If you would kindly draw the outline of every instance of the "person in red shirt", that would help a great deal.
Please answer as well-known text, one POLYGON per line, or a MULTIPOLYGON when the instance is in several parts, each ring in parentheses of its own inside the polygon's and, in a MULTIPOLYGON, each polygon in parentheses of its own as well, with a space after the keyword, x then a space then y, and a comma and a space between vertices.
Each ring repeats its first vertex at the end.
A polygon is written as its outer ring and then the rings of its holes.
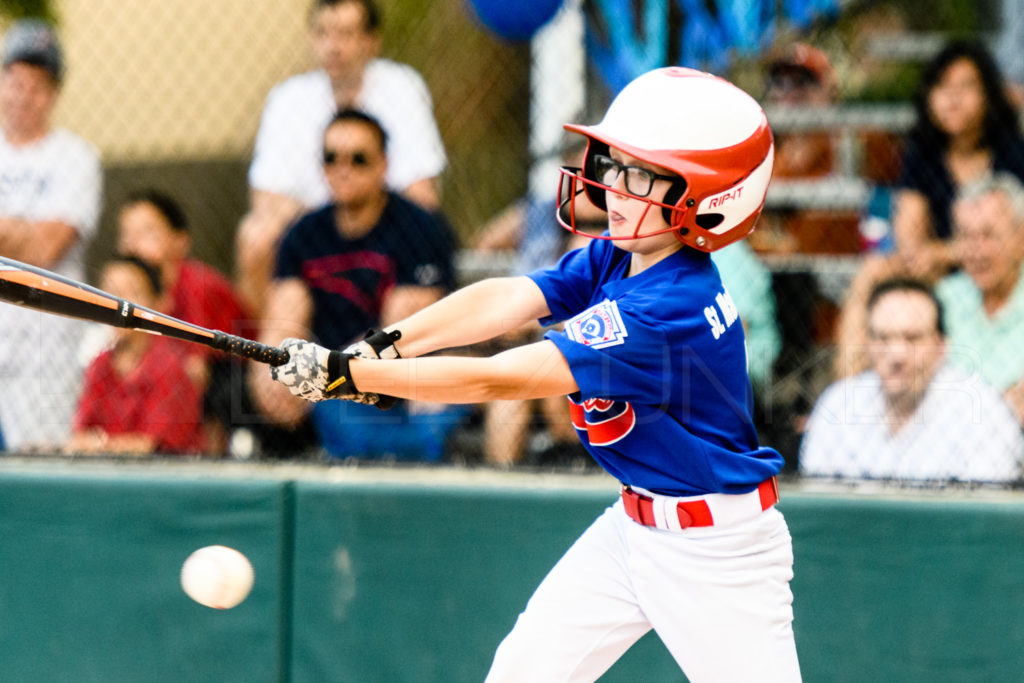
MULTIPOLYGON (((86 371, 83 390, 74 419, 72 434, 64 449, 70 453, 150 455, 155 453, 188 454, 201 452, 204 445, 200 393, 185 371, 185 360, 179 345, 165 338, 138 331, 115 328, 113 346, 97 356, 86 371)), ((104 266, 99 287, 115 295, 150 308, 154 308, 162 290, 159 272, 154 266, 134 257, 116 257, 104 266)))
MULTIPOLYGON (((158 190, 144 189, 131 193, 121 206, 118 215, 118 253, 133 255, 159 267, 165 290, 156 307, 169 315, 210 328, 233 332, 241 321, 249 320, 228 278, 209 265, 190 257, 191 241, 186 215, 176 200, 158 190)), ((206 360, 221 353, 201 345, 190 345, 187 349, 188 356, 206 360)), ((203 371, 201 366, 190 367, 190 374, 201 379, 203 371)))
MULTIPOLYGON (((190 257, 191 240, 187 218, 179 203, 169 195, 153 189, 141 189, 130 194, 122 204, 118 214, 118 249, 120 253, 133 255, 158 267, 165 289, 156 306, 163 313, 206 327, 244 335, 248 332, 240 327, 250 319, 228 278, 211 266, 190 257)), ((204 399, 204 414, 209 450, 216 453, 224 453, 228 434, 235 423, 245 418, 248 411, 239 407, 248 404, 232 398, 246 392, 240 362, 226 354, 201 345, 176 342, 185 355, 188 374, 204 399)))

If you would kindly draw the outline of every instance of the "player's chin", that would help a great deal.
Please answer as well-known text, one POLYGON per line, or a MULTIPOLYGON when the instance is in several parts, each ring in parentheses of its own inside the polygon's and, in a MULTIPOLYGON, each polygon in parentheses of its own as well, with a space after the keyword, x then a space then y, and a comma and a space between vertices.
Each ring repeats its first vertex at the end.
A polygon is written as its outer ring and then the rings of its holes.
POLYGON ((637 237, 636 223, 623 220, 611 220, 609 223, 609 235, 617 246, 626 250, 632 251, 628 245, 637 245, 643 237, 637 237))
POLYGON ((616 238, 612 240, 612 243, 621 250, 633 253, 643 252, 644 248, 642 242, 642 238, 633 238, 616 238))
POLYGON ((659 232, 654 234, 641 234, 640 236, 625 240, 617 240, 616 244, 621 246, 625 250, 634 253, 651 253, 660 252, 669 248, 682 248, 682 243, 672 233, 659 232))

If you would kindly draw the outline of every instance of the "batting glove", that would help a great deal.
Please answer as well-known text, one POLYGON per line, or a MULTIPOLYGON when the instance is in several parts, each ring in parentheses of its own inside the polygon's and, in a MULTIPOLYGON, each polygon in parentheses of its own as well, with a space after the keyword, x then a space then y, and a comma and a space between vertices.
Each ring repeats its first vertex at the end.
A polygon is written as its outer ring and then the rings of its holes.
POLYGON ((366 333, 364 339, 345 348, 343 352, 362 358, 373 359, 396 359, 401 357, 394 343, 402 337, 401 332, 397 330, 390 332, 371 330, 366 333))
POLYGON ((286 386, 292 394, 313 402, 331 399, 341 399, 370 404, 378 404, 379 398, 376 394, 359 392, 352 380, 349 370, 349 360, 355 356, 350 354, 334 351, 310 342, 289 337, 281 343, 281 348, 289 353, 289 361, 281 366, 271 367, 271 377, 286 386))
MULTIPOLYGON (((343 353, 350 354, 356 357, 368 359, 397 359, 401 357, 394 343, 401 338, 401 332, 397 330, 389 333, 382 330, 371 330, 366 333, 363 340, 355 343, 344 349, 343 353)), ((382 410, 388 410, 397 402, 397 398, 386 395, 378 395, 378 399, 375 405, 382 410)))

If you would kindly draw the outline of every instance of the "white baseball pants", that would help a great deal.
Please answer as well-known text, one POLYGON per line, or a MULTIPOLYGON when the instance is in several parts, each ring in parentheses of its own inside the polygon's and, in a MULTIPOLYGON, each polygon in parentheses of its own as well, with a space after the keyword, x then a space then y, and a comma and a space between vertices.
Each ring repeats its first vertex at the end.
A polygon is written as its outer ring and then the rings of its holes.
POLYGON ((497 651, 487 678, 488 683, 535 681, 595 681, 639 638, 653 627, 691 683, 724 682, 792 683, 801 680, 792 627, 792 543, 784 518, 774 506, 748 520, 729 525, 668 531, 642 526, 625 515, 621 499, 611 507, 578 539, 541 583, 497 651))

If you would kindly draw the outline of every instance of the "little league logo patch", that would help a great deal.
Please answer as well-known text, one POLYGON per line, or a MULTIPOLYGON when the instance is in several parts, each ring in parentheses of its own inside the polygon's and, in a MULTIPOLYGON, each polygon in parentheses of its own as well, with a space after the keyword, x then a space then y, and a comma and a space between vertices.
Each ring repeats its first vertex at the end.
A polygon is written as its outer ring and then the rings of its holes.
POLYGON ((568 321, 565 326, 566 333, 571 340, 597 349, 624 343, 628 333, 624 325, 617 306, 617 302, 606 299, 568 321))

